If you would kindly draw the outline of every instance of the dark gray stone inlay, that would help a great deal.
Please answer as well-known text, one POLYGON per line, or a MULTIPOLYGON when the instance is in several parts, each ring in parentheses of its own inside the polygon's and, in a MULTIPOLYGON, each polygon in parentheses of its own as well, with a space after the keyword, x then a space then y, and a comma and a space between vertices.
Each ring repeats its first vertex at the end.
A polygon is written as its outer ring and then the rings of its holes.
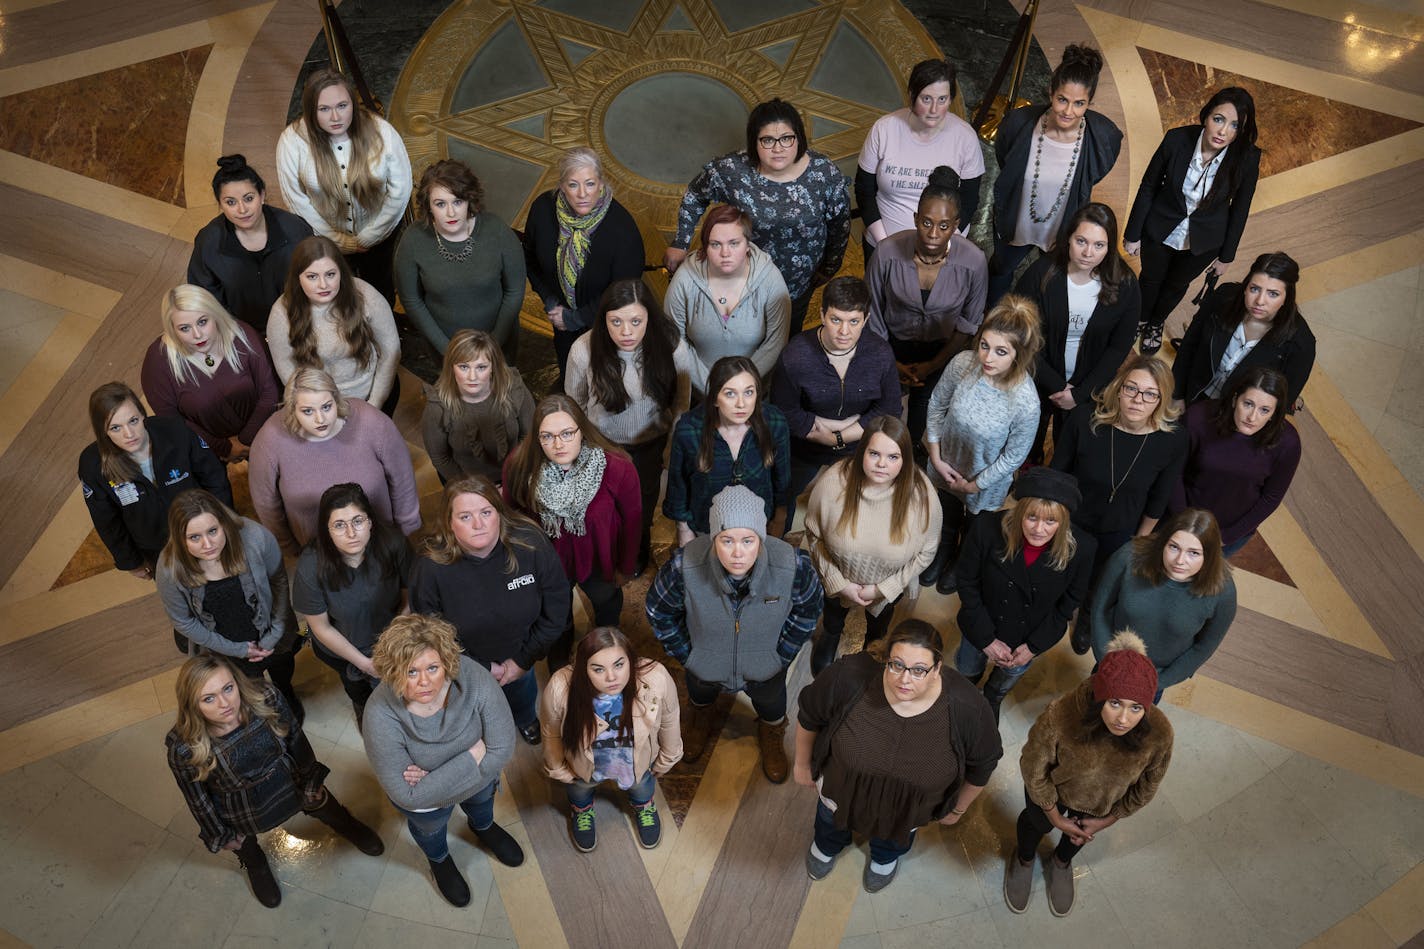
POLYGON ((605 113, 603 130, 608 149, 620 163, 645 178, 675 184, 687 183, 709 159, 744 146, 747 105, 732 89, 714 79, 690 73, 670 72, 639 80, 617 95, 605 113))
POLYGON ((497 30, 479 52, 458 83, 452 102, 452 111, 459 112, 475 108, 517 95, 547 87, 549 83, 522 31, 514 21, 510 20, 497 30))
POLYGON ((901 77, 892 76, 885 62, 867 40, 854 28, 842 20, 838 25, 808 85, 815 89, 891 112, 902 105, 901 77))

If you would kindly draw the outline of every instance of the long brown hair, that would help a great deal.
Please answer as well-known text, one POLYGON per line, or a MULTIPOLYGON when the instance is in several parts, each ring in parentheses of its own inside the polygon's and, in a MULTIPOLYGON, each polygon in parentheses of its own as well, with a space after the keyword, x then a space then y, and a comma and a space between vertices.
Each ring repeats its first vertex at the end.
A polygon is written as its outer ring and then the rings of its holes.
POLYGON ((1041 285, 1042 289, 1058 274, 1068 275, 1071 263, 1070 248, 1072 236, 1083 223, 1099 226, 1105 231, 1107 239, 1107 251, 1103 260, 1092 273, 1100 282, 1099 301, 1106 305, 1116 303, 1122 286, 1136 279, 1118 250, 1118 226, 1114 212, 1106 204, 1091 202, 1080 208, 1063 223, 1060 238, 1051 253, 1052 267, 1046 268, 1041 285))
POLYGON ((453 503, 458 496, 466 494, 477 495, 485 499, 495 510, 500 518, 500 541, 507 551, 506 571, 511 572, 518 567, 513 548, 533 549, 533 544, 519 534, 526 530, 543 533, 537 525, 505 503, 500 491, 487 476, 475 474, 452 481, 445 486, 439 517, 420 547, 422 555, 440 565, 451 565, 464 555, 450 525, 453 503))
POLYGON ((623 711, 619 724, 619 741, 626 742, 632 741, 635 706, 642 677, 653 661, 640 658, 631 640, 616 626, 595 627, 578 643, 570 668, 571 674, 564 718, 560 728, 561 738, 567 753, 578 753, 589 747, 597 736, 597 723, 593 703, 598 693, 587 671, 589 660, 599 651, 609 648, 619 648, 627 655, 629 678, 622 691, 623 711))
POLYGON ((133 402, 140 416, 146 419, 147 413, 142 402, 132 389, 124 383, 115 381, 99 386, 90 396, 88 406, 89 418, 95 435, 102 473, 105 479, 118 483, 136 480, 140 475, 140 468, 127 452, 118 446, 108 434, 108 425, 115 412, 127 401, 133 402))
POLYGON ((511 454, 508 475, 505 480, 512 504, 521 511, 531 514, 538 514, 537 486, 545 464, 548 460, 541 444, 539 435, 542 422, 551 415, 562 412, 570 415, 582 436, 583 444, 600 448, 607 454, 627 457, 623 451, 611 442, 592 424, 577 403, 570 397, 561 393, 555 393, 546 396, 536 404, 530 430, 511 454))
POLYGON ((364 370, 377 356, 377 345, 374 332, 366 318, 364 302, 356 286, 356 277, 335 243, 322 235, 313 235, 302 240, 294 250, 281 298, 289 319, 288 338, 295 364, 300 367, 324 368, 318 352, 311 311, 312 305, 302 286, 301 275, 321 259, 332 259, 340 275, 340 283, 331 306, 331 312, 337 319, 341 335, 347 346, 348 352, 364 370))
POLYGON ((881 415, 865 424, 863 434, 852 456, 838 463, 844 472, 845 492, 835 529, 837 533, 856 536, 859 510, 863 491, 870 482, 865 473, 865 457, 873 434, 882 434, 895 443, 900 453, 902 466, 893 483, 893 489, 890 539, 897 544, 903 542, 908 533, 912 507, 919 512, 924 529, 928 528, 930 507, 925 480, 914 463, 912 438, 907 426, 897 416, 881 415))
POLYGON ((1225 438, 1237 433, 1235 417, 1236 402, 1248 389, 1255 388, 1278 400, 1274 414, 1255 434, 1247 437, 1257 450, 1270 450, 1278 444, 1287 425, 1286 417, 1289 407, 1289 384, 1283 373, 1273 368, 1262 366, 1248 366, 1240 369, 1228 377, 1226 389, 1215 405, 1214 416, 1217 434, 1225 438))
POLYGON ((487 332, 467 328, 459 330, 451 336, 435 386, 439 401, 448 418, 462 411, 465 405, 461 397, 459 383, 455 376, 455 367, 463 363, 472 362, 482 356, 490 362, 490 397, 499 417, 510 418, 516 414, 513 390, 515 377, 498 345, 487 332))
POLYGON ((618 414, 629 408, 629 399, 624 382, 624 362, 607 326, 607 317, 611 311, 635 304, 643 307, 647 314, 646 331, 634 361, 645 397, 653 401, 665 415, 670 415, 677 392, 678 377, 674 357, 679 340, 676 327, 666 315, 655 295, 640 278, 628 278, 611 283, 602 295, 596 322, 590 334, 590 395, 611 414, 618 414))
POLYGON ((277 709, 267 703, 263 687, 236 670, 227 657, 211 654, 193 656, 181 666, 175 682, 175 695, 177 702, 177 715, 173 730, 189 751, 188 764, 195 769, 198 781, 206 780, 216 766, 209 726, 199 707, 203 687, 214 674, 225 670, 231 675, 240 695, 239 722, 244 725, 254 718, 261 719, 278 738, 285 738, 290 730, 281 720, 277 709))
POLYGON ((1058 520, 1058 528, 1046 551, 1048 565, 1055 571, 1063 571, 1072 560, 1077 550, 1076 540, 1072 534, 1068 509, 1059 502, 1030 496, 1017 499, 1013 506, 1002 511, 1001 532, 1005 546, 1005 552, 1001 562, 1007 563, 1013 560, 1025 544, 1022 523, 1031 513, 1041 517, 1050 517, 1058 520))
POLYGON ((309 77, 303 91, 301 129, 310 146, 319 186, 317 192, 307 195, 327 223, 345 222, 346 218, 343 195, 349 193, 351 199, 364 213, 373 214, 381 208, 385 200, 386 182, 371 171, 384 151, 384 143, 377 124, 361 103, 350 80, 335 70, 323 69, 315 72, 309 77), (351 123, 347 131, 352 151, 344 188, 340 168, 332 152, 329 135, 321 128, 317 117, 318 99, 323 91, 337 85, 343 86, 351 102, 351 123))
POLYGON ((713 467, 716 432, 720 419, 716 396, 731 378, 742 373, 749 373, 755 381, 756 401, 747 423, 758 440, 764 466, 769 470, 775 465, 775 445, 764 417, 765 389, 761 376, 751 359, 744 356, 726 356, 717 360, 709 371, 703 408, 704 424, 699 444, 698 459, 698 471, 709 472, 713 467))
POLYGON ((185 537, 189 523, 201 515, 210 514, 217 520, 226 540, 218 561, 229 578, 248 571, 241 536, 242 518, 234 511, 207 490, 194 488, 180 493, 172 502, 168 511, 168 539, 158 562, 173 571, 176 580, 182 587, 195 588, 207 583, 200 564, 188 550, 185 537))
POLYGON ((1134 539, 1131 568, 1133 574, 1148 580, 1154 586, 1158 586, 1169 578, 1163 563, 1164 550, 1173 535, 1178 532, 1185 532, 1197 538, 1202 546, 1202 567, 1190 581, 1191 594, 1200 597, 1217 596, 1222 590, 1230 573, 1230 566, 1224 557, 1220 531, 1216 517, 1206 509, 1188 508, 1172 516, 1152 534, 1134 539))

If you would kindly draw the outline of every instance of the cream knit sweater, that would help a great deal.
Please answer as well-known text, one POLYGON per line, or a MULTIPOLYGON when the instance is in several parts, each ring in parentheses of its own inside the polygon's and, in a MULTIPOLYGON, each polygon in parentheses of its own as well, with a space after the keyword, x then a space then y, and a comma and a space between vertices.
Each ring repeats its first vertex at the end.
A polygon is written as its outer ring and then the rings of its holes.
POLYGON ((893 485, 866 487, 862 492, 854 535, 836 530, 846 493, 846 466, 856 462, 852 457, 825 469, 812 488, 805 518, 804 544, 821 576, 826 596, 839 594, 848 583, 875 584, 881 597, 868 609, 874 616, 908 588, 914 596, 920 587, 911 581, 929 565, 938 547, 942 515, 939 499, 923 472, 915 472, 924 487, 929 509, 927 519, 911 510, 904 539, 898 543, 892 541, 893 485))

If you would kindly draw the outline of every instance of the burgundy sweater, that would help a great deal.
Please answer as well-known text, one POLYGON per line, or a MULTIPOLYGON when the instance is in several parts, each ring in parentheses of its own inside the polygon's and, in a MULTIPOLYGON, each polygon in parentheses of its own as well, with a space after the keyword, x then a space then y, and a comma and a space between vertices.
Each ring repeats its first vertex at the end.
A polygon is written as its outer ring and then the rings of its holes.
MULTIPOLYGON (((615 571, 631 576, 635 571, 640 540, 642 508, 639 477, 633 463, 622 454, 609 453, 603 479, 585 514, 585 533, 581 536, 563 530, 558 538, 550 538, 567 577, 574 583, 596 576, 612 581, 615 571)), ((509 488, 509 459, 505 463, 502 491, 505 501, 513 506, 509 488)), ((537 511, 522 510, 537 523, 540 519, 537 511)))
POLYGON ((194 366, 187 380, 181 381, 171 372, 162 338, 155 340, 149 347, 142 363, 141 382, 145 397, 155 415, 179 417, 226 462, 231 451, 230 438, 237 437, 242 444, 250 446, 264 423, 276 411, 280 394, 275 375, 262 341, 253 330, 239 321, 235 323, 246 349, 239 348, 241 369, 235 371, 226 361, 220 362, 210 377, 194 366))

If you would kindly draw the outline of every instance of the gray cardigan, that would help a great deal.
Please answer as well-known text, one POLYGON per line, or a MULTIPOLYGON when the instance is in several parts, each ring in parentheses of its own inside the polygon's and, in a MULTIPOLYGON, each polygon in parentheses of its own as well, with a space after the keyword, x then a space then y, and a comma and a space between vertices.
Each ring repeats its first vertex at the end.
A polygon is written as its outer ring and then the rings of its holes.
MULTIPOLYGON (((295 626, 291 619, 287 575, 280 548, 275 538, 265 527, 247 518, 241 518, 240 538, 248 570, 239 577, 244 596, 253 609, 254 625, 261 631, 257 643, 261 649, 274 649, 295 626)), ((214 617, 204 609, 205 584, 190 588, 180 583, 167 556, 159 558, 155 579, 160 599, 176 631, 188 638, 191 652, 201 648, 223 655, 242 658, 247 656, 247 643, 230 640, 218 634, 214 617)))
POLYGON ((493 782, 514 752, 516 730, 509 705, 491 672, 472 659, 461 655, 458 678, 451 679, 445 709, 428 719, 410 713, 403 698, 383 682, 370 698, 363 714, 362 731, 367 754, 379 784, 396 806, 408 811, 430 810, 455 805, 493 782), (413 787, 405 781, 404 771, 411 763, 429 772, 413 787), (469 751, 479 739, 484 741, 487 751, 478 764, 469 751))

